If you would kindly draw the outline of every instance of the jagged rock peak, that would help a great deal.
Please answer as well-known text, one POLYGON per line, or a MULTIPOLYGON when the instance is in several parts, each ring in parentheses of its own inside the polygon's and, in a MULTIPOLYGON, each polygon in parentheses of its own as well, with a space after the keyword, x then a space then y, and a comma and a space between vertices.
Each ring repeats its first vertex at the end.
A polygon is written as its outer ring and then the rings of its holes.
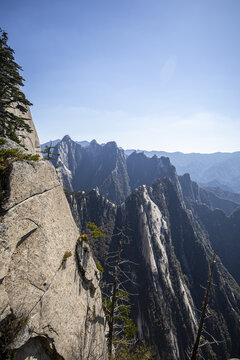
MULTIPOLYGON (((111 142, 107 142, 105 146, 108 148, 118 148, 117 143, 114 141, 109 141, 111 142)), ((118 150, 123 151, 121 149, 118 150)))
POLYGON ((64 142, 68 142, 73 141, 69 135, 65 135, 62 139, 61 141, 64 142))
POLYGON ((99 145, 95 139, 93 139, 90 143, 91 146, 94 146, 99 145))
POLYGON ((239 204, 227 199, 222 198, 216 195, 208 189, 201 188, 196 182, 192 181, 190 175, 187 173, 181 176, 178 176, 179 182, 180 182, 184 200, 186 205, 188 209, 193 210, 193 207, 196 202, 201 203, 207 205, 211 209, 220 209, 229 215, 239 206, 239 204))

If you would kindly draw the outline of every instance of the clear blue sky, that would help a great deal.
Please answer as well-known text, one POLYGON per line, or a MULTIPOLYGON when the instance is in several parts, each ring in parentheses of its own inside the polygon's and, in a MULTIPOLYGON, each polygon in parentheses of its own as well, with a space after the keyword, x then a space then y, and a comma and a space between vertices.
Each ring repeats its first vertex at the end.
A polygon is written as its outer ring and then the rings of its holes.
POLYGON ((121 147, 172 151, 195 152, 240 151, 240 0, 35 0, 0 0, 0 26, 9 34, 9 44, 15 51, 17 61, 24 69, 23 75, 26 79, 24 92, 34 105, 31 110, 42 143, 68 134, 75 140, 90 140, 94 138, 100 143, 115 140, 121 147))

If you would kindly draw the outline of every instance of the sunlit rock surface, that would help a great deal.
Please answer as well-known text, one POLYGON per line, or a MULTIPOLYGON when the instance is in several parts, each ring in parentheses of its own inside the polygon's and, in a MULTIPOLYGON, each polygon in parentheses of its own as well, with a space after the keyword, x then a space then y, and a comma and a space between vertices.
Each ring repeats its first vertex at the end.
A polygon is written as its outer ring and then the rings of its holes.
POLYGON ((14 162, 6 180, 1 177, 1 188, 6 190, 7 197, 1 204, 0 241, 0 313, 1 351, 3 355, 11 348, 14 352, 14 359, 82 359, 93 358, 106 359, 106 346, 104 330, 105 321, 102 306, 101 294, 99 286, 100 274, 92 257, 90 247, 86 247, 83 258, 78 230, 73 219, 66 197, 58 180, 54 167, 47 161, 41 160, 36 162, 14 162))

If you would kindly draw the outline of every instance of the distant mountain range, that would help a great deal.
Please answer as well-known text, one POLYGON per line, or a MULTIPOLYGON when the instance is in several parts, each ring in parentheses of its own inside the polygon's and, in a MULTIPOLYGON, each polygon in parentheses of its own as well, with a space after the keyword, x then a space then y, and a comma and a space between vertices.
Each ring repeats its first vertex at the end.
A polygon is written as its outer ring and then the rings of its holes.
MULTIPOLYGON (((148 157, 152 158, 155 154, 158 157, 168 157, 176 169, 178 175, 182 175, 186 173, 190 174, 192 180, 196 181, 200 186, 210 188, 215 192, 214 188, 218 188, 230 192, 240 193, 240 152, 226 153, 216 152, 218 153, 208 154, 192 153, 186 154, 179 152, 169 153, 171 152, 158 151, 132 150, 124 150, 126 157, 133 153, 143 153, 148 157)), ((74 142, 84 147, 88 147, 91 143, 87 141, 80 141, 78 142, 74 142)), ((62 140, 58 139, 52 141, 52 146, 56 145, 62 140)), ((49 146, 50 142, 41 145, 43 150, 46 144, 49 146)))
POLYGON ((232 213, 240 204, 240 195, 225 190, 214 188, 210 188, 206 189, 199 187, 197 183, 192 181, 189 175, 178 176, 175 168, 171 163, 168 157, 154 155, 151 157, 146 156, 143 152, 131 152, 127 157, 123 149, 119 148, 115 142, 110 142, 106 144, 100 145, 94 140, 86 146, 86 142, 75 142, 67 134, 62 140, 57 142, 54 152, 59 154, 52 162, 58 169, 58 175, 62 185, 70 191, 88 191, 98 187, 100 193, 116 204, 122 203, 133 190, 142 185, 146 185, 151 186, 155 179, 167 177, 171 179, 175 185, 178 192, 186 197, 193 196, 194 200, 207 205, 211 209, 221 209, 228 215, 232 213), (187 188, 183 185, 187 181, 188 183, 187 188))
MULTIPOLYGON (((214 187, 218 186, 224 190, 236 192, 240 192, 240 152, 226 153, 219 152, 211 154, 190 153, 186 154, 179 152, 172 153, 161 151, 146 151, 137 150, 138 153, 142 152, 149 157, 156 155, 159 157, 164 156, 169 158, 171 162, 175 167, 178 175, 182 175, 186 173, 190 174, 192 179, 204 187, 214 187)), ((126 150, 125 153, 129 155, 136 150, 126 150)))

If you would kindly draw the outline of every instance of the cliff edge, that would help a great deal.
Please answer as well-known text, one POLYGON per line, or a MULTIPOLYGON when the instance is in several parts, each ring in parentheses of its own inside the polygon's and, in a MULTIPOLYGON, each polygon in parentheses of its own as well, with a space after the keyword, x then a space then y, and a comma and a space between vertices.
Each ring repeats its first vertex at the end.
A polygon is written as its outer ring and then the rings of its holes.
MULTIPOLYGON (((105 320, 102 308, 101 293, 99 286, 100 274, 92 257, 90 247, 79 240, 79 233, 74 221, 64 193, 56 175, 55 169, 51 163, 43 160, 35 161, 24 161, 14 161, 8 172, 8 177, 4 181, 4 186, 7 190, 7 197, 1 205, 0 242, 0 358, 4 359, 10 353, 15 360, 30 359, 107 359, 107 354, 104 330, 105 320)), ((37 140, 37 133, 31 137, 37 140)))

